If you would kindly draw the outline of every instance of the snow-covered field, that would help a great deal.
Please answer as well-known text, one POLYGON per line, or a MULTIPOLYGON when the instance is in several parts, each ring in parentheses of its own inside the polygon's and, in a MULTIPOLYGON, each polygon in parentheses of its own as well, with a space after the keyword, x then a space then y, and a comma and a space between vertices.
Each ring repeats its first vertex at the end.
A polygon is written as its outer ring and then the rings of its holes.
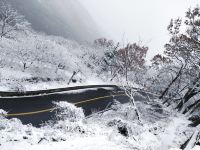
MULTIPOLYGON (((71 104, 64 102, 56 103, 59 107, 58 114, 55 121, 46 123, 40 128, 36 128, 30 125, 22 125, 20 120, 14 119, 9 120, 2 117, 0 119, 0 150, 21 150, 22 148, 25 150, 38 150, 42 149, 51 150, 82 150, 80 149, 89 150, 134 150, 132 149, 141 150, 167 150, 169 149, 174 150, 179 148, 192 134, 196 129, 188 126, 189 122, 185 116, 176 113, 162 106, 155 100, 149 102, 136 102, 139 109, 141 119, 139 122, 136 118, 135 112, 131 105, 129 104, 122 105, 117 102, 113 105, 111 110, 103 113, 94 114, 89 117, 85 117, 81 108, 77 108, 71 104)), ((200 147, 196 146, 193 150, 196 150, 200 147)))

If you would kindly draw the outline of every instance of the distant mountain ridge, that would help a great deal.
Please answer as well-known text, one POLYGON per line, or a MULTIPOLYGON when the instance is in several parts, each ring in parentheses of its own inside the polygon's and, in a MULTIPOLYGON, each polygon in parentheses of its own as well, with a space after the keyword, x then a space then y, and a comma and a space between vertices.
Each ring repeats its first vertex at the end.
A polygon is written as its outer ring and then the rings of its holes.
POLYGON ((78 41, 90 41, 100 37, 100 33, 99 29, 94 21, 85 8, 76 0, 7 0, 15 9, 23 15, 24 15, 27 20, 32 24, 32 28, 36 30, 36 31, 43 32, 50 35, 56 35, 61 36, 78 41))

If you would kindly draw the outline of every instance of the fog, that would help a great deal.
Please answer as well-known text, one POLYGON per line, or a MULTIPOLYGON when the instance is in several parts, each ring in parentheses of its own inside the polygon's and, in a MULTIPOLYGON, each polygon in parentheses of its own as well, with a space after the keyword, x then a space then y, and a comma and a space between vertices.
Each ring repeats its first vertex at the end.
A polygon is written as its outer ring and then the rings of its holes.
POLYGON ((150 58, 154 55, 158 53, 162 53, 163 49, 163 45, 168 41, 169 37, 167 30, 167 27, 169 23, 171 18, 183 17, 185 16, 185 12, 189 7, 193 7, 200 3, 200 0, 79 0, 87 9, 97 23, 105 32, 104 36, 111 38, 117 41, 120 41, 124 43, 129 42, 134 42, 143 41, 144 44, 148 45, 150 49, 148 54, 148 58, 150 58))
POLYGON ((96 38, 100 36, 100 32, 96 24, 85 8, 76 0, 8 0, 17 11, 24 15, 26 19, 30 22, 33 28, 37 31, 43 32, 50 35, 54 35, 63 36, 70 39, 78 41, 92 41, 96 38))
POLYGON ((79 41, 92 41, 96 38, 101 37, 106 37, 122 43, 133 42, 137 42, 141 41, 150 48, 148 55, 148 58, 152 58, 155 54, 163 52, 163 45, 168 41, 169 37, 168 33, 166 29, 169 23, 171 18, 183 17, 185 16, 185 12, 189 7, 193 7, 198 4, 200 0, 9 0, 15 8, 26 17, 27 20, 31 23, 33 28, 38 31, 53 35, 57 35, 79 41))

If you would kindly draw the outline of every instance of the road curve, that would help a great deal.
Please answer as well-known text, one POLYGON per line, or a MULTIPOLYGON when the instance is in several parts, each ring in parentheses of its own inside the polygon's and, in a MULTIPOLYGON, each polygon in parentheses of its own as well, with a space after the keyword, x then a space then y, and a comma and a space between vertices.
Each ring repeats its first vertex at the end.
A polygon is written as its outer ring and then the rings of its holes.
MULTIPOLYGON (((120 90, 117 86, 113 86, 109 85, 110 86, 99 86, 101 87, 96 86, 88 87, 89 86, 83 87, 69 88, 65 92, 64 88, 61 90, 55 89, 50 91, 46 90, 42 92, 34 91, 35 92, 32 97, 30 91, 24 95, 19 94, 19 96, 13 97, 0 97, 0 108, 8 112, 7 118, 17 118, 21 120, 24 125, 30 123, 35 126, 39 126, 46 121, 51 120, 55 117, 55 107, 52 101, 65 101, 74 104, 79 107, 83 108, 85 115, 90 115, 94 111, 101 111, 106 109, 109 104, 113 102, 113 99, 115 99, 122 103, 128 103, 129 99, 122 90, 120 90), (35 93, 40 93, 40 95, 36 95, 35 93)), ((14 93, 7 95, 10 96, 14 96, 14 93)))
POLYGON ((15 92, 10 92, 0 91, 0 95, 1 97, 16 96, 16 97, 23 96, 29 96, 38 95, 42 94, 40 95, 55 93, 59 92, 63 92, 77 90, 86 89, 101 88, 101 87, 104 88, 112 88, 120 90, 120 88, 118 86, 114 85, 88 85, 84 86, 80 86, 68 87, 63 88, 51 89, 45 90, 31 91, 15 92))

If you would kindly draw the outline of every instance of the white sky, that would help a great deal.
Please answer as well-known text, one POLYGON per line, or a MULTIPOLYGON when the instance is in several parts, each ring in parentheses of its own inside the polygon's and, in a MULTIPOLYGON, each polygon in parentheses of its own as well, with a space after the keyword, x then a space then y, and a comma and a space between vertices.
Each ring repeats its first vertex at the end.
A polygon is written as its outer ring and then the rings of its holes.
POLYGON ((137 42, 140 40, 150 48, 148 55, 149 59, 156 54, 161 53, 163 49, 163 45, 167 42, 169 38, 167 30, 167 27, 169 23, 171 18, 183 17, 185 16, 185 12, 189 7, 193 7, 200 3, 200 0, 79 0, 86 8, 89 12, 96 22, 102 29, 106 33, 105 35, 106 37, 122 42, 122 41, 129 42, 137 42))

